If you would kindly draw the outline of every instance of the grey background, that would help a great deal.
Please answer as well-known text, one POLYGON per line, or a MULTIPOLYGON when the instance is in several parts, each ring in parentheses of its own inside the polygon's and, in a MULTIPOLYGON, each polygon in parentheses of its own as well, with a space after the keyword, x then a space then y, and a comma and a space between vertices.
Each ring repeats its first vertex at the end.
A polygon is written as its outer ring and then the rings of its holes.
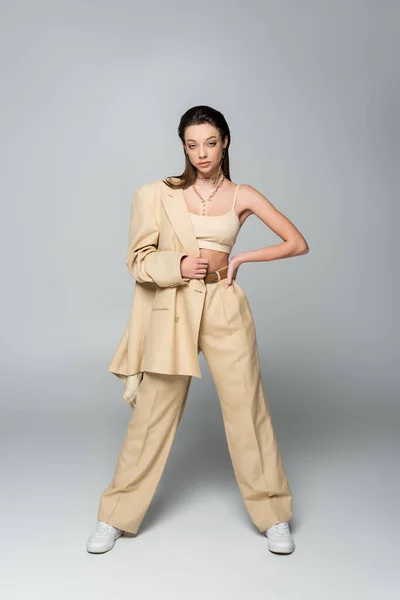
MULTIPOLYGON (((161 2, 1 1, 2 276, 1 425, 5 576, 0 585, 9 597, 107 598, 118 593, 143 598, 242 598, 246 594, 278 599, 383 598, 400 591, 395 569, 398 528, 398 322, 395 307, 398 303, 397 176, 399 119, 398 2, 336 1, 161 2), (202 380, 193 378, 187 406, 162 480, 137 538, 121 538, 111 552, 97 557, 86 553, 85 542, 94 526, 99 496, 110 480, 130 414, 122 395, 122 384, 106 370, 129 316, 134 284, 125 266, 131 196, 136 186, 182 171, 183 156, 176 130, 182 112, 196 104, 208 104, 223 112, 232 130, 231 171, 233 182, 252 184, 299 228, 311 248, 307 256, 241 266, 236 279, 247 293, 256 324, 265 389, 293 495, 295 552, 288 557, 269 554, 265 537, 258 535, 244 508, 230 462, 216 389, 201 355, 202 380)), ((250 217, 241 231, 233 253, 278 243, 280 239, 255 217, 250 217)))

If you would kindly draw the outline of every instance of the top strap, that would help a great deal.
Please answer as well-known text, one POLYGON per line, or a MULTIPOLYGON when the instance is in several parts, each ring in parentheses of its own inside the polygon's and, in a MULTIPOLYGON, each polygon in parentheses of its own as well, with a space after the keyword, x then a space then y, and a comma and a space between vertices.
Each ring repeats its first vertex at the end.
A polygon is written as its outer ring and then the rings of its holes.
POLYGON ((237 193, 239 188, 241 184, 238 184, 235 191, 233 204, 232 206, 232 210, 235 206, 237 197, 237 193))

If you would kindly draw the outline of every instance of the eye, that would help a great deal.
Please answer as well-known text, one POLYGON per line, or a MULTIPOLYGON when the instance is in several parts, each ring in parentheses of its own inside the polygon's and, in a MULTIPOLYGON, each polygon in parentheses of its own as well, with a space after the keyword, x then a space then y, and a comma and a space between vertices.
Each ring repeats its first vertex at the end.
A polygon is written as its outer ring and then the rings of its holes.
POLYGON ((216 142, 210 142, 211 145, 214 146, 216 145, 216 142))

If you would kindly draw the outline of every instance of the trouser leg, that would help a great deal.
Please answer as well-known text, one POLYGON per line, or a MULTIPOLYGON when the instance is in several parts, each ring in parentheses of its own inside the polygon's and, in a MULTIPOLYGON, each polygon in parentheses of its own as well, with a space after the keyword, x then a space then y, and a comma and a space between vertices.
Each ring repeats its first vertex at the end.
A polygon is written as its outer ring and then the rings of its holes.
POLYGON ((136 405, 132 412, 116 465, 112 481, 104 491, 100 499, 97 518, 123 530, 136 534, 148 508, 159 482, 169 454, 177 427, 181 419, 189 390, 191 380, 191 376, 171 375, 145 372, 137 394, 136 405))
POLYGON ((235 281, 225 290, 223 280, 215 284, 207 284, 206 308, 204 312, 200 332, 200 346, 215 383, 221 406, 225 431, 229 450, 235 474, 243 500, 250 517, 260 532, 280 521, 290 521, 292 514, 292 498, 265 396, 261 376, 255 328, 249 304, 245 293, 235 281))

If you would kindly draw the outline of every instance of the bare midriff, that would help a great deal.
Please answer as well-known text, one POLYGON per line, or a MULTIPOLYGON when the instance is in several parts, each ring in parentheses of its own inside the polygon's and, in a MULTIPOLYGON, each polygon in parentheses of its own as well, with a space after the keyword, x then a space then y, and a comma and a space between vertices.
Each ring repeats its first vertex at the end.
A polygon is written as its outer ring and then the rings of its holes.
POLYGON ((220 269, 228 264, 229 260, 229 254, 225 252, 214 250, 202 248, 200 250, 200 257, 208 259, 208 267, 207 271, 215 271, 220 269))

